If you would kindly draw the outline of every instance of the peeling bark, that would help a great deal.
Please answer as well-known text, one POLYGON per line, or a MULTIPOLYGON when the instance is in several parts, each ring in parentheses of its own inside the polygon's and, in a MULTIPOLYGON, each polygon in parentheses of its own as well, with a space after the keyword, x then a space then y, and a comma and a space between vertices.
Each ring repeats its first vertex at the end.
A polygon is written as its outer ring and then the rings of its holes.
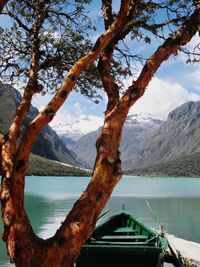
MULTIPOLYGON (((167 59, 170 55, 177 52, 179 47, 187 43, 197 31, 200 23, 200 19, 199 10, 196 10, 189 20, 184 24, 183 28, 161 46, 158 49, 146 63, 139 77, 127 90, 124 96, 120 100, 114 79, 110 74, 110 61, 113 53, 114 45, 117 40, 116 38, 121 38, 120 34, 120 29, 127 26, 127 12, 132 13, 135 8, 128 8, 131 1, 123 0, 121 4, 120 12, 115 20, 105 33, 96 42, 91 52, 76 62, 69 72, 62 85, 52 100, 48 105, 30 124, 23 139, 18 147, 12 147, 15 143, 18 130, 32 98, 32 90, 25 91, 24 97, 16 115, 14 122, 10 129, 9 134, 2 142, 2 176, 1 197, 4 226, 4 239, 7 243, 7 247, 10 258, 18 267, 58 267, 63 266, 72 267, 77 258, 82 245, 92 232, 102 209, 108 200, 115 186, 122 176, 119 148, 123 125, 125 121, 130 108, 143 94, 148 84, 161 63, 167 59), (105 89, 108 95, 108 104, 103 127, 100 135, 97 141, 97 156, 92 178, 87 188, 75 205, 53 237, 46 240, 38 238, 34 233, 27 216, 24 207, 24 179, 32 144, 39 133, 44 126, 51 121, 58 110, 67 98, 75 84, 81 72, 97 59, 101 53, 100 70, 105 89)), ((36 74, 33 67, 33 77, 36 74)), ((108 18, 107 23, 110 23, 108 18)))
POLYGON ((44 21, 45 9, 45 4, 41 1, 35 4, 36 6, 35 22, 32 27, 30 31, 30 36, 32 51, 31 65, 30 66, 29 80, 24 92, 21 103, 17 109, 16 113, 8 133, 8 137, 10 141, 8 150, 10 150, 10 154, 14 156, 16 154, 17 146, 17 139, 19 135, 24 119, 30 107, 33 95, 41 92, 43 88, 38 82, 38 75, 39 67, 40 53, 39 46, 40 48, 39 32, 44 21))
POLYGON ((111 48, 109 45, 109 51, 102 53, 100 59, 99 58, 98 68, 101 75, 101 77, 104 89, 108 97, 108 102, 107 106, 106 113, 112 110, 113 108, 119 100, 119 93, 118 86, 113 76, 110 72, 111 67, 110 63, 114 49, 111 45, 111 48))
MULTIPOLYGON (((55 236, 48 240, 42 240, 35 236, 25 211, 24 206, 24 179, 31 147, 38 134, 44 126, 52 120, 57 111, 65 101, 75 84, 81 72, 95 60, 104 48, 114 37, 120 30, 124 23, 129 6, 130 1, 122 1, 120 12, 111 26, 97 41, 92 51, 87 55, 76 62, 69 72, 63 84, 55 96, 45 109, 31 122, 18 148, 15 145, 17 133, 30 104, 32 96, 35 91, 30 89, 35 87, 34 71, 30 74, 34 84, 28 83, 29 90, 25 90, 24 97, 15 117, 14 121, 10 129, 8 139, 3 145, 2 162, 2 176, 1 197, 4 226, 4 239, 7 243, 7 247, 10 258, 16 265, 22 267, 27 266, 72 266, 78 255, 80 248, 84 241, 89 235, 96 222, 98 216, 94 215, 92 224, 89 224, 89 230, 86 226, 89 219, 87 211, 82 217, 83 223, 79 222, 77 216, 76 219, 68 217, 55 236)), ((91 199, 86 200, 94 204, 89 209, 96 207, 94 200, 100 204, 104 194, 97 192, 98 198, 94 191, 91 199)), ((33 52, 33 63, 38 60, 33 52)), ((102 208, 102 204, 98 211, 94 211, 99 214, 102 208)), ((81 202, 86 198, 83 195, 81 202)), ((76 214, 78 210, 74 210, 73 212, 76 214)), ((105 169, 104 163, 102 168, 105 169)), ((92 188, 91 190, 97 190, 92 188)))

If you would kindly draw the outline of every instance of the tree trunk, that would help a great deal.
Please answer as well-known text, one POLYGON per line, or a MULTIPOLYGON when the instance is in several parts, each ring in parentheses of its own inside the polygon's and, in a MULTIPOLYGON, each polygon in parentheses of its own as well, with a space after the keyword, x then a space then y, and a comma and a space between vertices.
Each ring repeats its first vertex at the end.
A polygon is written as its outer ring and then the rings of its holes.
POLYGON ((87 55, 77 61, 71 69, 59 90, 47 107, 31 122, 23 138, 18 147, 17 143, 18 133, 26 111, 24 104, 20 105, 22 112, 17 112, 16 116, 10 128, 8 135, 1 138, 2 152, 2 177, 1 192, 2 214, 4 225, 4 231, 3 238, 7 244, 7 248, 11 261, 20 267, 41 266, 47 267, 72 266, 76 259, 83 243, 91 233, 96 223, 98 217, 103 207, 108 199, 113 188, 121 174, 116 171, 116 166, 118 143, 112 145, 111 154, 109 158, 108 150, 110 139, 110 134, 115 127, 108 126, 107 128, 111 127, 109 135, 104 133, 105 142, 102 147, 103 140, 101 140, 101 144, 93 178, 87 189, 80 199, 75 205, 71 212, 55 235, 55 236, 47 240, 40 239, 34 233, 24 207, 24 196, 25 174, 32 145, 35 139, 43 127, 52 120, 56 112, 64 102, 73 88, 81 72, 88 66, 95 61, 104 48, 115 36, 126 23, 126 16, 129 8, 130 0, 122 1, 120 10, 115 20, 107 32, 98 39, 93 48, 87 55))
POLYGON ((3 218, 5 226, 4 239, 7 240, 8 250, 12 261, 19 267, 57 267, 61 266, 72 267, 78 256, 82 245, 92 232, 95 226, 101 211, 110 197, 113 189, 121 177, 121 163, 118 152, 123 123, 126 117, 126 112, 119 114, 116 110, 106 115, 104 126, 97 142, 97 158, 92 179, 86 190, 77 202, 75 203, 73 208, 60 228, 52 238, 45 240, 37 237, 34 233, 27 216, 23 204, 24 201, 22 192, 24 189, 24 184, 19 182, 21 180, 20 176, 23 175, 24 162, 17 161, 13 167, 14 171, 9 174, 9 161, 6 161, 6 152, 8 153, 6 144, 3 145, 3 165, 2 202, 2 207, 4 211, 3 218), (4 205, 6 203, 6 210, 4 205), (10 181, 12 178, 12 184, 10 181), (9 193, 11 190, 12 194, 9 193))
MULTIPOLYGON (((117 94, 110 94, 110 98, 115 97, 116 101, 109 102, 108 109, 106 113, 104 125, 97 142, 97 156, 93 172, 93 176, 86 190, 75 204, 71 211, 54 236, 46 240, 37 237, 33 231, 24 208, 24 187, 25 171, 27 167, 30 150, 33 142, 39 132, 53 117, 62 104, 66 99, 83 69, 91 64, 98 56, 109 42, 111 41, 118 30, 111 27, 108 31, 108 36, 104 35, 97 41, 92 51, 85 57, 79 60, 70 71, 66 79, 57 94, 42 113, 31 123, 29 128, 16 153, 13 152, 13 141, 15 146, 16 140, 9 139, 9 136, 0 137, 0 145, 2 145, 2 179, 1 194, 2 210, 4 225, 4 233, 3 237, 7 244, 8 252, 12 261, 19 267, 72 267, 77 258, 83 243, 91 234, 98 219, 99 215, 109 198, 115 186, 121 177, 121 163, 118 149, 119 147, 123 125, 128 113, 129 108, 143 95, 145 89, 155 72, 163 61, 167 59, 171 54, 176 53, 181 45, 185 45, 192 37, 196 33, 200 19, 199 10, 196 10, 190 19, 190 25, 188 21, 183 28, 174 37, 170 37, 154 54, 146 63, 136 82, 129 87, 123 97, 119 100, 117 94)), ((110 76, 108 87, 109 93, 113 92, 109 85, 115 86, 114 82, 110 76)), ((124 5, 127 6, 127 1, 122 1, 124 11, 124 5)), ((117 28, 121 26, 119 17, 117 28)))

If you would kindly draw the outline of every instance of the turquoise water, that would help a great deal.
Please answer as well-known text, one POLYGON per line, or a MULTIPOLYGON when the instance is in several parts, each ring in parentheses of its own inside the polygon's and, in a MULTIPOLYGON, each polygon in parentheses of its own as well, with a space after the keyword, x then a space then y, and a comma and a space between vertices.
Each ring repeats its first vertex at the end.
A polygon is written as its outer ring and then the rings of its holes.
MULTIPOLYGON (((112 196, 105 209, 109 209, 109 213, 105 217, 117 212, 121 209, 122 205, 125 205, 126 209, 131 212, 142 221, 152 227, 156 227, 155 222, 146 204, 147 199, 159 219, 160 222, 168 232, 177 236, 200 243, 200 233, 199 229, 200 221, 200 179, 194 178, 149 178, 123 177, 112 194, 112 196)), ((90 178, 86 177, 41 177, 34 176, 26 178, 26 189, 25 202, 28 214, 34 229, 37 234, 44 238, 48 237, 54 234, 56 229, 68 213, 74 202, 84 190, 90 178)), ((2 241, 0 244, 0 266, 4 267, 9 266, 6 254, 5 246, 2 241)), ((0 221, 0 229, 2 233, 2 224, 0 221)))

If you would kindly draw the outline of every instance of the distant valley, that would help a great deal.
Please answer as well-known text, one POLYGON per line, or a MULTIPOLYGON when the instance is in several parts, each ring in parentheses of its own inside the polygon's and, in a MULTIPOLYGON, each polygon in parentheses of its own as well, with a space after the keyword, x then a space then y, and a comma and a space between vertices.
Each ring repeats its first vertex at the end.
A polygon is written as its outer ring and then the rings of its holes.
MULTIPOLYGON (((135 115, 129 116, 125 124, 123 132, 120 150, 121 154, 123 170, 133 170, 128 173, 138 174, 142 173, 158 175, 170 175, 171 172, 176 176, 193 176, 191 175, 199 176, 200 172, 197 163, 199 159, 200 145, 200 101, 195 102, 189 102, 182 105, 171 112, 168 116, 167 120, 163 121, 154 119, 149 115, 135 115), (169 171, 170 165, 173 170, 169 171)), ((77 140, 74 140, 68 143, 69 147, 92 167, 93 165, 96 153, 95 144, 100 131, 100 127, 99 129, 84 135, 77 140)))

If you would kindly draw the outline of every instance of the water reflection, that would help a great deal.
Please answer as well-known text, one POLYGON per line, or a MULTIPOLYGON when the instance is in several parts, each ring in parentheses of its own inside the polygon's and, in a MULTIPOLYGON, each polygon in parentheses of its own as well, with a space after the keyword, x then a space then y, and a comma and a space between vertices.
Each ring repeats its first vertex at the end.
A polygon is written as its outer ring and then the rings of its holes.
MULTIPOLYGON (((70 199, 63 199, 65 200, 57 199, 58 200, 47 198, 43 198, 38 196, 26 195, 25 200, 25 206, 30 220, 34 230, 39 236, 43 238, 47 238, 53 235, 71 208, 74 202, 74 198, 70 199)), ((6 254, 6 246, 4 242, 0 240, 0 267, 15 266, 8 263, 8 258, 6 254)), ((0 219, 0 232, 3 232, 3 227, 2 222, 0 219)))
MULTIPOLYGON (((104 216, 102 220, 120 211, 123 205, 125 205, 127 211, 131 212, 138 218, 148 225, 154 228, 157 226, 146 204, 146 200, 148 200, 155 213, 159 219, 160 223, 164 225, 166 231, 179 237, 200 243, 200 233, 199 229, 200 221, 200 198, 148 198, 116 197, 112 197, 104 209, 109 209, 109 213, 104 216)), ((40 236, 46 238, 52 236, 71 208, 75 200, 75 198, 60 200, 62 199, 49 199, 36 196, 32 196, 28 195, 25 199, 26 206, 29 217, 35 232, 40 236)), ((7 264, 8 260, 6 256, 5 244, 0 243, 0 266, 12 266, 7 264)), ((2 232, 2 223, 0 226, 2 232)))
POLYGON ((45 198, 34 196, 29 196, 29 195, 25 197, 25 204, 27 212, 28 215, 33 227, 34 231, 41 237, 46 238, 52 236, 55 232, 70 210, 75 200, 74 198, 70 199, 57 199, 57 200, 49 198, 45 198))
MULTIPOLYGON (((121 210, 123 203, 126 209, 132 213, 141 220, 148 225, 155 228, 156 224, 146 204, 146 200, 148 200, 160 222, 168 232, 182 238, 200 243, 200 233, 199 229, 200 221, 200 193, 199 189, 200 183, 200 179, 180 179, 166 178, 158 179, 129 178, 121 180, 113 195, 105 208, 111 211, 101 219, 104 219, 112 214, 116 213, 121 210)), ((56 177, 43 178, 39 177, 30 177, 27 179, 26 190, 25 204, 29 218, 36 233, 43 238, 51 237, 64 219, 71 208, 75 200, 85 188, 90 178, 76 177, 56 177)), ((0 266, 4 267, 9 266, 4 242, 0 241, 0 266)), ((0 230, 2 233, 2 223, 0 219, 0 230)))

